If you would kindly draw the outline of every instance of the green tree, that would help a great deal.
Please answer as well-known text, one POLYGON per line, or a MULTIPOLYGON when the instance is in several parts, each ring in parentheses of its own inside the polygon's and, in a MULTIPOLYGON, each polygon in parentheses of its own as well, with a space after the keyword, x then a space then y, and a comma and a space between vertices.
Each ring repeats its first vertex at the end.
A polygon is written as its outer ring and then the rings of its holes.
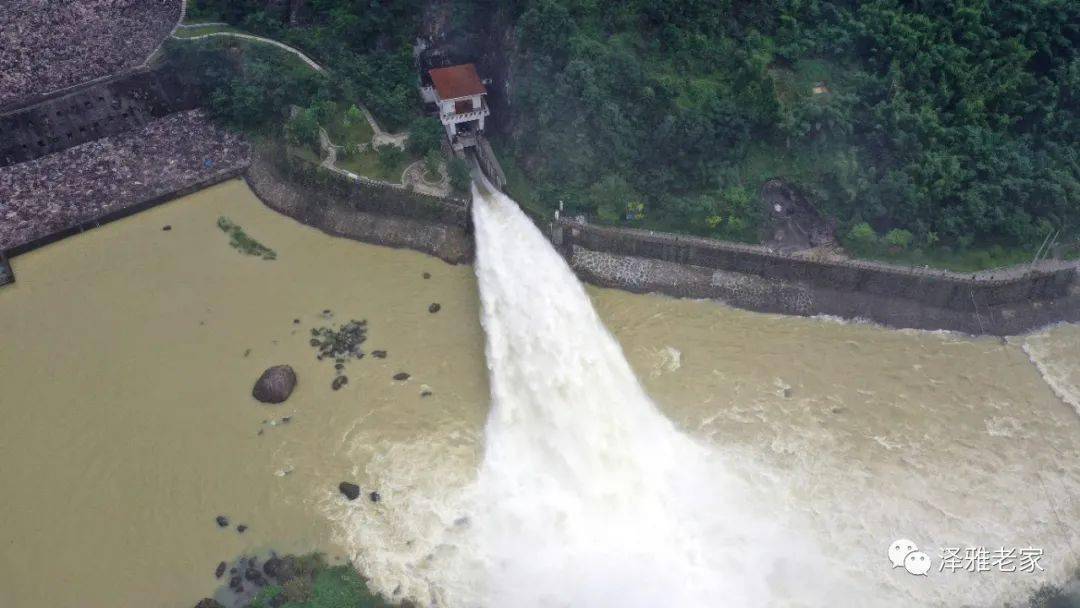
POLYGON ((551 54, 560 54, 566 50, 567 43, 575 28, 575 23, 568 9, 563 3, 552 0, 541 0, 537 2, 522 15, 519 22, 520 38, 525 44, 551 54))
POLYGON ((313 105, 313 109, 318 122, 323 125, 329 125, 338 111, 338 103, 332 100, 323 98, 317 101, 313 105))
POLYGON ((607 222, 614 222, 623 219, 629 205, 637 203, 640 197, 637 193, 622 176, 615 174, 606 176, 589 188, 588 195, 593 210, 600 219, 607 222))
POLYGON ((440 170, 443 160, 441 153, 435 149, 431 149, 424 157, 425 178, 429 181, 438 181, 440 177, 440 170))
POLYGON ((422 117, 413 121, 408 130, 407 150, 417 156, 422 156, 440 148, 445 138, 444 128, 438 119, 431 117, 422 117))
POLYGON ((346 126, 352 126, 366 121, 366 119, 359 107, 353 104, 345 113, 344 122, 346 126))
POLYGON ((388 173, 396 169, 405 161, 406 157, 405 152, 401 149, 391 144, 385 144, 377 147, 378 162, 384 173, 388 173))
POLYGON ((471 182, 471 175, 467 163, 455 155, 448 163, 448 170, 450 185, 455 192, 462 193, 468 193, 471 182))
POLYGON ((319 126, 315 110, 310 108, 300 110, 286 123, 286 140, 292 145, 299 147, 317 147, 319 140, 318 130, 319 126))

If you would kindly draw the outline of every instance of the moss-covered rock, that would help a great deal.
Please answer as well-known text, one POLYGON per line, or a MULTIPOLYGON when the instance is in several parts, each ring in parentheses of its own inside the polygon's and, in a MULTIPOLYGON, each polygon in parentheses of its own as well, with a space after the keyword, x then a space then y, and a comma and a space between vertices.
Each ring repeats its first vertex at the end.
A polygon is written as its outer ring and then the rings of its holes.
POLYGON ((305 556, 287 556, 268 560, 264 566, 264 571, 270 577, 272 573, 278 583, 265 587, 246 608, 379 608, 396 606, 369 589, 365 580, 352 566, 328 566, 320 554, 305 556))

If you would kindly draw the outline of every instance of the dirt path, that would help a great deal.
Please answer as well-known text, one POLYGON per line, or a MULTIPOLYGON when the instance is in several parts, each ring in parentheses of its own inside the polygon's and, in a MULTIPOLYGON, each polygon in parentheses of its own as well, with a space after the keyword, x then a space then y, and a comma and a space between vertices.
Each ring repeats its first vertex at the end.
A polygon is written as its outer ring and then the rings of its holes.
MULTIPOLYGON (((289 52, 301 59, 306 64, 313 69, 320 73, 325 74, 326 70, 316 62, 301 51, 288 45, 272 39, 254 35, 235 32, 216 32, 188 37, 177 37, 174 32, 172 38, 180 40, 198 40, 218 36, 231 37, 245 39, 270 44, 289 52)), ((197 24, 203 26, 206 24, 197 24)))

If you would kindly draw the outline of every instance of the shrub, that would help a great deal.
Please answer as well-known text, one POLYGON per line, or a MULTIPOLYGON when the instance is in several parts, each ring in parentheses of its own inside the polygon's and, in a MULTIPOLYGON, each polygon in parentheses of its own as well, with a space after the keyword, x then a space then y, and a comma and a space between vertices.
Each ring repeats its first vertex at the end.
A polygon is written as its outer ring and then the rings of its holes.
POLYGON ((910 231, 903 229, 891 229, 885 236, 885 242, 892 248, 896 248, 901 250, 905 250, 909 247, 913 240, 913 235, 910 231))
POLYGON ((315 111, 312 109, 305 109, 296 113, 286 124, 286 140, 292 145, 299 147, 309 147, 316 148, 319 140, 318 131, 319 126, 315 111))
POLYGON ((440 176, 440 166, 442 162, 442 156, 436 148, 428 151, 424 158, 425 178, 429 181, 437 181, 440 176))
POLYGON ((347 126, 351 126, 367 120, 358 106, 352 105, 346 112, 344 118, 344 124, 347 126))
POLYGON ((385 144, 377 147, 378 161, 380 166, 386 171, 391 171, 401 164, 405 159, 405 152, 399 148, 391 144, 385 144))
POLYGON ((622 219, 630 204, 639 200, 639 196, 621 175, 612 174, 605 177, 591 186, 588 191, 588 197, 597 216, 603 221, 612 222, 622 219))
POLYGON ((362 144, 354 143, 348 143, 341 146, 338 152, 338 157, 344 160, 349 160, 358 157, 361 151, 360 149, 362 144))
POLYGON ((471 175, 467 163, 463 160, 455 156, 448 162, 448 171, 451 188, 456 192, 461 193, 468 193, 471 180, 471 175))
POLYGON ((878 236, 871 226, 865 221, 854 226, 849 232, 845 244, 857 252, 866 252, 875 248, 879 242, 878 236))
POLYGON ((318 122, 324 126, 329 125, 335 115, 338 111, 338 105, 335 101, 327 99, 320 99, 313 104, 313 109, 318 122))

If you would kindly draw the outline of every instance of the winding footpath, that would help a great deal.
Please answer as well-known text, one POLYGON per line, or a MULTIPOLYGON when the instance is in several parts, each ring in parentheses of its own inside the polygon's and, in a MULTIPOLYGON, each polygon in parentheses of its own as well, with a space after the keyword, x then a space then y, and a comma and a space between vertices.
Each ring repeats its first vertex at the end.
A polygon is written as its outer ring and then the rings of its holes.
MULTIPOLYGON (((307 65, 321 74, 326 74, 327 70, 298 49, 291 46, 269 38, 237 32, 216 32, 193 36, 176 36, 174 28, 171 38, 178 40, 198 40, 218 36, 239 38, 273 45, 298 57, 307 65)), ((384 145, 393 145, 403 150, 409 135, 405 132, 391 133, 383 130, 369 110, 363 104, 357 103, 358 107, 362 112, 374 132, 370 146, 377 147, 384 145)), ((202 27, 227 26, 225 22, 209 22, 211 23, 187 24, 177 24, 178 29, 194 29, 202 27)))
MULTIPOLYGON (((425 194, 438 197, 445 197, 450 195, 451 191, 449 184, 447 165, 443 162, 440 168, 440 181, 433 183, 428 181, 423 178, 426 168, 423 160, 416 161, 407 166, 403 171, 400 182, 392 182, 371 178, 354 173, 337 165, 337 152, 340 147, 331 141, 325 129, 320 126, 319 130, 320 148, 324 156, 319 165, 353 180, 401 189, 409 189, 425 194)), ((373 144, 363 144, 360 149, 364 149, 373 144)), ((401 140, 407 139, 407 135, 401 140)))
MULTIPOLYGON (((449 196, 450 190, 447 169, 445 163, 440 167, 440 181, 433 183, 424 179, 425 169, 423 161, 417 161, 406 167, 402 174, 400 182, 396 183, 365 177, 337 166, 337 151, 340 146, 333 143, 324 128, 319 127, 320 146, 324 154, 321 166, 355 180, 403 189, 410 188, 421 193, 442 197, 449 196)), ((217 36, 232 37, 270 44, 295 55, 311 68, 322 74, 327 74, 326 70, 299 49, 269 38, 236 32, 215 32, 193 36, 176 36, 176 29, 194 29, 202 27, 227 26, 225 22, 210 22, 208 23, 188 24, 178 23, 170 36, 177 40, 199 40, 217 36)), ((372 142, 361 145, 361 150, 370 147, 376 148, 386 145, 392 145, 403 150, 408 139, 408 132, 391 133, 382 129, 372 114, 363 104, 356 104, 373 130, 372 142)), ((181 22, 185 12, 182 9, 181 22)))
MULTIPOLYGON (((182 37, 176 36, 174 31, 171 37, 178 40, 198 40, 213 37, 233 37, 265 43, 273 45, 295 55, 310 67, 320 73, 325 74, 326 70, 316 62, 301 51, 296 48, 272 39, 254 35, 236 32, 215 32, 199 35, 187 37, 182 37)), ((187 29, 191 29, 197 27, 203 27, 220 24, 215 23, 213 24, 192 24, 179 26, 187 29)))

